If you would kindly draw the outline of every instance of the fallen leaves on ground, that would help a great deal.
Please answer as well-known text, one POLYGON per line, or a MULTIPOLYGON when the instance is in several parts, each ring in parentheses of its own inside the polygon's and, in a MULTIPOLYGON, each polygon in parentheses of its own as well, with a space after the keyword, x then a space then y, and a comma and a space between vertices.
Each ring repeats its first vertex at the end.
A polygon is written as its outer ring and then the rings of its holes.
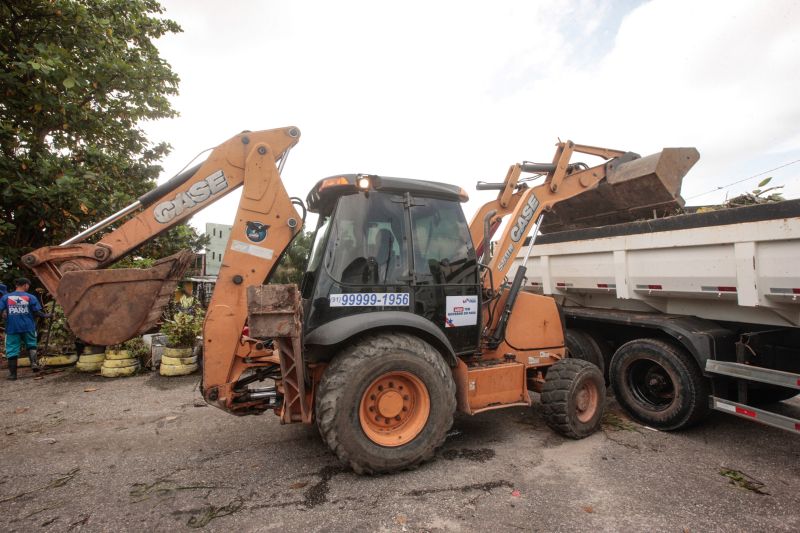
POLYGON ((750 491, 760 495, 769 495, 769 493, 762 490, 765 485, 764 483, 756 479, 741 471, 727 468, 722 468, 719 472, 720 475, 729 479, 729 483, 733 485, 750 491))
POLYGON ((30 490, 21 492, 15 495, 0 499, 0 503, 11 501, 30 494, 52 488, 56 488, 64 486, 76 476, 80 469, 76 467, 65 474, 60 474, 59 477, 52 479, 47 485, 30 490))
POLYGON ((240 499, 235 499, 226 505, 219 507, 211 505, 198 515, 190 517, 187 523, 187 526, 193 528, 201 528, 208 524, 212 520, 216 518, 232 514, 238 511, 244 506, 244 502, 240 499))
POLYGON ((161 496, 170 494, 176 491, 191 490, 200 490, 217 489, 223 487, 216 485, 201 484, 191 485, 181 485, 169 479, 158 479, 152 483, 134 483, 129 493, 132 502, 136 503, 148 499, 152 496, 161 496))

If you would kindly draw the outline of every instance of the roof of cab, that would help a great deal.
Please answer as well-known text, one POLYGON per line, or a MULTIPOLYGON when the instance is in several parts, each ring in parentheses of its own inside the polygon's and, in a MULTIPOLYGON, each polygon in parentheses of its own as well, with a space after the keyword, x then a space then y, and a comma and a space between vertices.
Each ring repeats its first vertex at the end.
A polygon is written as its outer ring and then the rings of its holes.
POLYGON ((446 200, 464 202, 468 201, 468 196, 464 189, 458 186, 432 181, 361 174, 342 174, 320 180, 311 190, 307 197, 307 204, 309 211, 316 213, 326 212, 331 209, 339 197, 361 191, 357 184, 360 178, 367 178, 371 181, 368 190, 397 194, 409 193, 413 196, 445 199, 446 200), (325 183, 335 183, 329 186, 325 183))

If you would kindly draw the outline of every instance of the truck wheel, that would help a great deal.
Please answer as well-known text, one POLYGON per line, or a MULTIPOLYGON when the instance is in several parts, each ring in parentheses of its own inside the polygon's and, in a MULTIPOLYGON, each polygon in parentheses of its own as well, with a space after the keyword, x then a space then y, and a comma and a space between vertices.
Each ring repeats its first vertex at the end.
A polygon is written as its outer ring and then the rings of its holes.
POLYGON ((645 424, 661 430, 674 430, 689 426, 701 420, 709 411, 708 402, 709 391, 708 382, 691 356, 683 349, 662 340, 646 338, 631 341, 621 346, 613 356, 610 367, 610 377, 617 400, 632 417, 645 424))
POLYGON ((558 361, 547 370, 541 397, 545 422, 555 431, 569 438, 580 439, 593 434, 600 426, 605 403, 605 382, 602 374, 597 366, 587 361, 569 358, 558 361))
POLYGON ((360 474, 386 473, 411 468, 432 457, 435 451, 443 442, 452 423, 456 404, 456 387, 450 370, 440 354, 431 345, 412 335, 400 333, 384 333, 368 337, 342 351, 326 369, 319 385, 316 401, 316 421, 322 437, 339 459, 360 474))
POLYGON ((587 361, 598 367, 603 375, 606 376, 606 366, 603 351, 598 343, 592 335, 582 329, 570 329, 566 330, 565 342, 568 353, 568 357, 587 361))

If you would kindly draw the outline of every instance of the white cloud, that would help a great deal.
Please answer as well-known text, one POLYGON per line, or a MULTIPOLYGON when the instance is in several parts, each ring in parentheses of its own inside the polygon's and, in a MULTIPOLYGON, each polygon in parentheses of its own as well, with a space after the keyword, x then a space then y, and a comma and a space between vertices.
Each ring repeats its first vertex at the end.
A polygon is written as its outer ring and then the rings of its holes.
MULTIPOLYGON (((183 25, 185 33, 164 38, 158 46, 182 79, 181 94, 174 102, 181 118, 147 125, 153 139, 167 139, 176 149, 166 162, 165 180, 199 150, 220 143, 239 131, 296 125, 304 132, 283 173, 290 194, 303 197, 318 179, 340 172, 368 172, 457 183, 471 192, 477 179, 501 180, 508 165, 519 160, 550 160, 557 136, 583 143, 651 153, 665 146, 698 146, 702 160, 685 181, 683 194, 688 197, 800 157, 800 99, 799 3, 791 2, 693 2, 681 0, 657 0, 641 5, 577 2, 566 8, 562 2, 284 2, 236 1, 221 10, 217 2, 165 2, 167 15, 183 25)), ((235 200, 226 200, 196 215, 194 224, 230 221, 235 200)), ((474 193, 466 212, 471 213, 491 195, 474 193)), ((796 184, 800 163, 776 177, 796 184)), ((786 188, 800 196, 800 185, 786 188)), ((697 201, 716 199, 712 194, 697 201)))

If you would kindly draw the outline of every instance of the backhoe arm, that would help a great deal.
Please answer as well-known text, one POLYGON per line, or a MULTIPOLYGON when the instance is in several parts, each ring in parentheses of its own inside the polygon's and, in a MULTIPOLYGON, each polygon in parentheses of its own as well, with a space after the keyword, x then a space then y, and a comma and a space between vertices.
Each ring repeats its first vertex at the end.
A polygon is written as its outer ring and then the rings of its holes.
MULTIPOLYGON (((98 345, 110 345, 122 342, 148 330, 159 320, 163 308, 194 254, 183 252, 157 262, 151 269, 103 269, 149 240, 181 222, 243 185, 244 189, 220 276, 223 291, 216 291, 213 302, 219 294, 231 290, 225 285, 235 279, 252 279, 260 285, 300 227, 299 218, 280 179, 277 164, 298 141, 300 134, 296 127, 241 133, 215 148, 206 161, 144 195, 135 203, 87 231, 59 246, 43 247, 23 257, 23 263, 32 269, 63 308, 70 328, 81 340, 98 345), (94 244, 86 243, 81 240, 137 210, 135 215, 94 244), (248 241, 245 232, 248 222, 262 225, 264 242, 248 241), (227 264, 248 265, 231 274, 227 264)), ((241 282, 240 298, 244 298, 244 286, 241 282)), ((236 333, 240 333, 244 322, 242 318, 236 333)))
MULTIPOLYGON (((611 221, 619 212, 629 217, 678 200, 682 178, 700 157, 695 148, 668 148, 659 153, 643 158, 634 153, 574 144, 568 141, 558 143, 552 164, 527 163, 511 165, 503 183, 478 183, 478 189, 500 191, 496 200, 486 203, 476 214, 469 228, 473 242, 481 243, 477 248, 484 251, 483 260, 489 273, 482 279, 487 295, 499 295, 510 267, 531 232, 534 240, 546 213, 556 206, 569 216, 565 225, 564 215, 554 227, 591 223, 598 220, 611 221), (582 163, 569 163, 575 151, 605 158, 606 162, 591 168, 582 163), (505 216, 509 218, 493 255, 486 253, 488 244, 505 216), (545 182, 529 189, 520 177, 523 172, 546 175, 545 182), (572 221, 580 216, 581 222, 572 221)), ((526 263, 531 250, 532 240, 523 264, 519 266, 504 297, 500 313, 485 313, 484 339, 489 353, 502 356, 511 346, 507 341, 507 328, 516 329, 525 346, 534 351, 542 346, 555 346, 564 340, 550 331, 550 341, 545 341, 549 313, 558 316, 554 307, 530 302, 539 296, 527 295, 528 304, 523 305, 522 318, 514 322, 510 319, 526 275, 526 263), (542 329, 537 335, 530 335, 536 323, 542 329), (535 318, 525 317, 532 309, 539 315, 535 318)))
POLYGON ((635 153, 575 144, 571 141, 558 143, 552 164, 525 163, 511 165, 503 183, 478 183, 478 189, 499 190, 497 199, 487 203, 476 213, 470 225, 470 233, 479 250, 485 247, 505 216, 510 217, 487 265, 493 274, 485 278, 485 283, 495 285, 487 288, 495 290, 502 284, 510 265, 541 216, 556 206, 605 184, 609 187, 605 200, 612 196, 616 203, 596 201, 580 204, 584 215, 601 214, 608 216, 614 211, 628 211, 642 207, 642 197, 648 199, 679 198, 678 192, 682 178, 700 156, 695 148, 668 148, 656 154, 643 158, 635 153), (602 157, 608 161, 591 168, 584 164, 571 164, 570 159, 575 152, 602 157), (523 172, 546 174, 545 182, 529 189, 524 183, 520 184, 520 177, 523 172))

